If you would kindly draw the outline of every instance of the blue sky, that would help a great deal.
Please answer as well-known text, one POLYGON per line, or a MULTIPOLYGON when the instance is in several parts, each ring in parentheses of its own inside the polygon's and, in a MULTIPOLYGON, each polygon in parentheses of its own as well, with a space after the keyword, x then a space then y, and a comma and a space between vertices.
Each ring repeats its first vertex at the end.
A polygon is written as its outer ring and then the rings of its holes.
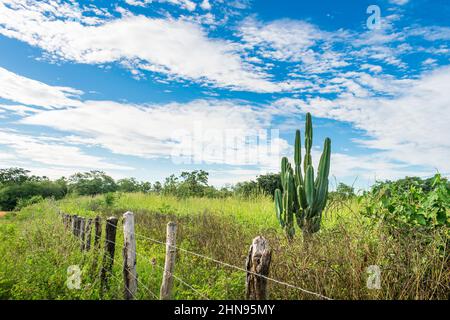
POLYGON ((305 112, 312 112, 314 127, 313 160, 318 161, 325 136, 332 138, 332 179, 365 188, 378 179, 392 179, 408 175, 429 176, 437 171, 449 175, 450 146, 448 125, 450 121, 450 5, 449 1, 399 0, 367 1, 294 1, 254 0, 215 1, 209 0, 44 1, 0 0, 0 167, 19 166, 30 169, 33 173, 56 177, 93 169, 102 169, 116 178, 131 176, 150 181, 160 180, 173 173, 201 168, 210 172, 210 181, 217 186, 255 178, 259 174, 278 171, 280 156, 292 156, 294 130, 300 128, 303 132, 305 112), (373 11, 366 12, 370 5, 377 5, 381 14, 372 21, 373 11))

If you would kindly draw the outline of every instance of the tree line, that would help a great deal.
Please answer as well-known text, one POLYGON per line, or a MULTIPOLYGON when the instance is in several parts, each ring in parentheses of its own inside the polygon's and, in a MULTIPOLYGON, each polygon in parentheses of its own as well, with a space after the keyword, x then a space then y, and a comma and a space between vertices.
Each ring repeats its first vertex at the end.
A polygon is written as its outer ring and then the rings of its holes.
POLYGON ((180 197, 206 197, 215 198, 235 196, 248 198, 263 195, 272 195, 281 182, 278 174, 259 175, 256 180, 237 183, 236 185, 217 188, 209 184, 209 173, 203 170, 185 171, 177 176, 173 174, 167 177, 163 182, 157 181, 153 183, 146 181, 140 181, 134 178, 127 178, 116 180, 102 171, 96 170, 76 173, 67 178, 62 177, 53 181, 45 176, 31 175, 29 170, 14 167, 10 168, 0 169, 0 210, 8 211, 21 208, 40 201, 45 198, 60 199, 70 194, 79 195, 94 195, 118 192, 129 193, 133 192, 152 193, 180 197))

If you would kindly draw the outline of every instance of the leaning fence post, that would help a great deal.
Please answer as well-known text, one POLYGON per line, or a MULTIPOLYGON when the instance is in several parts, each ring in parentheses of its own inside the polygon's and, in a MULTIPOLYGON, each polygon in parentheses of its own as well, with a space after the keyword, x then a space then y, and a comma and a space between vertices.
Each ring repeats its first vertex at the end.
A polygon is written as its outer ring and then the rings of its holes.
POLYGON ((69 214, 65 214, 65 216, 63 217, 65 217, 64 221, 65 229, 66 231, 69 230, 70 226, 71 228, 71 216, 69 214))
POLYGON ((85 245, 84 249, 87 251, 89 251, 90 250, 91 242, 92 219, 90 218, 86 220, 85 235, 85 245))
POLYGON ((81 230, 81 221, 82 217, 78 216, 76 218, 76 237, 80 238, 81 230))
POLYGON ((95 233, 94 242, 94 246, 97 247, 100 245, 101 233, 102 233, 101 222, 101 218, 98 216, 97 215, 94 221, 95 225, 95 233))
POLYGON ((78 219, 77 215, 73 215, 72 218, 72 232, 74 236, 77 236, 78 224, 78 219))
POLYGON ((271 260, 271 250, 267 241, 264 237, 258 236, 253 241, 250 247, 246 263, 247 274, 246 279, 246 298, 252 300, 265 300, 267 297, 267 279, 257 275, 261 275, 266 277, 269 275, 269 271, 271 260))
POLYGON ((62 214, 62 222, 65 228, 67 228, 67 216, 66 214, 62 214))
POLYGON ((107 280, 109 275, 112 271, 114 260, 115 246, 116 230, 118 219, 115 217, 111 217, 106 220, 105 233, 106 233, 105 238, 105 247, 104 245, 105 250, 103 260, 100 276, 101 280, 101 285, 102 291, 106 289, 108 285, 107 280))
POLYGON ((173 283, 173 274, 175 262, 176 250, 176 232, 177 226, 175 222, 169 222, 167 225, 166 246, 166 250, 165 263, 162 284, 160 290, 160 300, 168 300, 171 298, 171 294, 173 283))
POLYGON ((136 247, 135 232, 134 213, 127 211, 123 216, 123 229, 124 235, 123 258, 123 266, 124 288, 124 295, 126 300, 130 300, 133 299, 137 290, 137 284, 136 261, 136 247))
POLYGON ((85 222, 86 222, 85 218, 81 217, 80 219, 79 217, 79 233, 80 245, 80 249, 83 251, 85 247, 85 222))
POLYGON ((70 215, 70 223, 69 230, 71 230, 73 235, 75 235, 74 226, 77 226, 74 223, 75 217, 74 215, 70 215))

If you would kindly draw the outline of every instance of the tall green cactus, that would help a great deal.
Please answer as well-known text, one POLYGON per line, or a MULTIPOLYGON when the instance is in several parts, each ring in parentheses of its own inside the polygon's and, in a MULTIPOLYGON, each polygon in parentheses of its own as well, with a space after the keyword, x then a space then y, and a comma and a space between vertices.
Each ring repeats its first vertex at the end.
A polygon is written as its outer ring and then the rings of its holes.
POLYGON ((292 239, 295 233, 294 218, 305 235, 309 235, 318 231, 320 227, 322 212, 326 204, 328 193, 328 180, 330 165, 331 139, 325 138, 323 151, 320 160, 317 175, 314 181, 314 170, 312 164, 311 152, 313 137, 313 132, 310 112, 306 116, 305 135, 305 148, 306 152, 303 164, 304 175, 302 177, 302 171, 301 164, 302 160, 301 151, 300 131, 296 130, 295 143, 294 160, 295 166, 293 170, 287 158, 283 157, 281 161, 281 171, 280 175, 281 179, 282 191, 278 188, 275 192, 275 202, 276 214, 281 226, 285 229, 288 238, 292 239))

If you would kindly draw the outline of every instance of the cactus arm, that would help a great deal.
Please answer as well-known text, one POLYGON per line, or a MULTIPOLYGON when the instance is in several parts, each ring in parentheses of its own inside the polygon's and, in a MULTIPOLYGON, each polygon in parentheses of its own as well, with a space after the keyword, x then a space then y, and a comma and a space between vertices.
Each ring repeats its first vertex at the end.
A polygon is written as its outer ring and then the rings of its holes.
POLYGON ((280 189, 276 189, 275 192, 275 201, 276 215, 281 226, 282 227, 284 227, 285 223, 282 217, 283 211, 282 193, 281 193, 280 189))
POLYGON ((319 164, 319 171, 316 180, 315 184, 317 192, 317 202, 314 207, 315 210, 322 210, 325 206, 328 193, 328 178, 330 166, 330 156, 331 142, 329 138, 326 138, 324 144, 324 148, 319 164))
POLYGON ((283 187, 283 190, 285 187, 285 183, 286 183, 285 179, 287 166, 288 162, 288 159, 286 157, 282 157, 281 162, 281 174, 280 172, 281 183, 283 187))
POLYGON ((301 141, 300 130, 296 130, 295 143, 295 152, 294 156, 295 168, 295 181, 297 186, 298 186, 303 184, 303 179, 301 169, 301 163, 302 159, 301 152, 301 141))
POLYGON ((285 215, 286 223, 286 232, 289 239, 292 239, 295 233, 294 222, 294 209, 295 203, 294 199, 296 196, 294 177, 293 175, 292 168, 289 167, 290 170, 287 171, 286 177, 287 191, 286 189, 287 196, 287 200, 288 206, 286 211, 285 209, 286 217, 285 215))
POLYGON ((309 165, 312 165, 311 152, 312 143, 313 139, 313 133, 311 116, 310 112, 306 114, 305 135, 305 147, 306 153, 305 151, 304 168, 305 175, 306 177, 306 172, 309 165))
POLYGON ((302 228, 304 224, 305 212, 304 208, 308 207, 307 206, 305 195, 302 189, 302 187, 300 184, 297 188, 297 194, 298 202, 300 207, 298 211, 297 212, 296 217, 297 225, 301 228, 302 228))
POLYGON ((322 181, 323 181, 328 178, 329 174, 330 166, 331 144, 331 140, 327 137, 324 142, 324 146, 322 154, 319 163, 318 174, 316 180, 316 188, 320 183, 322 181))
POLYGON ((312 208, 314 203, 315 194, 314 181, 314 171, 313 166, 309 165, 306 172, 305 181, 305 190, 308 207, 312 208))
POLYGON ((296 130, 295 143, 295 148, 294 161, 296 166, 301 164, 301 149, 300 130, 296 130))
POLYGON ((299 185, 298 188, 298 193, 297 191, 298 196, 298 200, 300 205, 302 209, 306 209, 308 205, 306 197, 306 195, 304 187, 301 185, 299 185))

